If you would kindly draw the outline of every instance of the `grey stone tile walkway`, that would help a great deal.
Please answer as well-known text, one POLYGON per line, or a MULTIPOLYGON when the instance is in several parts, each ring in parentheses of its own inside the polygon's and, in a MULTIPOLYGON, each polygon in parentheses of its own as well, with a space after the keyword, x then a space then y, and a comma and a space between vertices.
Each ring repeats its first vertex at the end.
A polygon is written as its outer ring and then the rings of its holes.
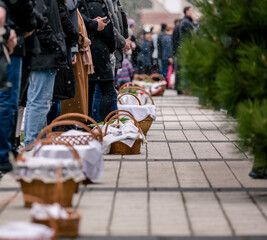
MULTIPOLYGON (((82 214, 82 220, 80 226, 81 239, 135 240, 139 239, 154 240, 164 239, 225 240, 240 239, 257 240, 267 239, 267 180, 252 180, 248 176, 251 166, 252 157, 241 151, 235 141, 239 141, 234 131, 235 120, 227 117, 223 111, 217 112, 210 109, 204 109, 199 106, 197 97, 177 96, 174 91, 166 91, 165 96, 155 98, 158 116, 147 136, 148 144, 142 146, 141 155, 133 156, 105 156, 105 173, 96 183, 85 187, 81 186, 79 194, 74 195, 73 205, 78 207, 82 214)), ((8 205, 0 214, 0 224, 14 220, 30 220, 29 211, 23 208, 23 202, 15 202, 8 205)), ((21 195, 18 184, 11 175, 5 175, 0 182, 0 200, 17 195, 21 195)))

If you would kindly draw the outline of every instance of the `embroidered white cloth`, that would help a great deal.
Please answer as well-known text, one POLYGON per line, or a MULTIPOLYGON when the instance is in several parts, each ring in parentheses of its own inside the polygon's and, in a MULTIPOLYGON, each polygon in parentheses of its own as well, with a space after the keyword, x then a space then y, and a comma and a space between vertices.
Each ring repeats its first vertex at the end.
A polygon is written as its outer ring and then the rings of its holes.
POLYGON ((156 82, 152 83, 143 81, 138 81, 134 80, 136 81, 132 81, 137 84, 153 95, 154 94, 160 90, 162 90, 162 88, 161 87, 167 84, 167 82, 163 80, 156 82))
POLYGON ((11 222, 4 225, 0 226, 0 239, 14 239, 18 240, 21 239, 26 240, 24 239, 31 240, 37 240, 35 239, 42 240, 51 240, 54 234, 54 230, 44 225, 40 224, 24 222, 11 222))
POLYGON ((80 182, 80 181, 84 180, 84 175, 81 166, 80 162, 77 161, 72 158, 47 158, 35 156, 36 157, 27 157, 25 161, 17 161, 14 167, 14 175, 17 180, 23 180, 30 183, 34 180, 38 180, 42 181, 46 183, 56 183, 58 180, 58 174, 57 172, 59 167, 61 167, 61 180, 64 182, 68 180, 72 179, 76 182, 80 182))
POLYGON ((122 110, 126 110, 130 112, 131 112, 134 117, 138 122, 143 120, 150 115, 153 119, 156 119, 156 106, 154 105, 146 105, 142 106, 136 105, 126 105, 118 104, 118 109, 122 110))
MULTIPOLYGON (((120 122, 116 125, 117 124, 109 125, 108 127, 107 134, 103 139, 103 146, 104 154, 108 154, 110 152, 110 148, 112 143, 120 141, 127 145, 127 146, 132 147, 136 139, 143 139, 142 135, 132 121, 128 121, 124 124, 120 122)), ((105 133, 106 126, 105 124, 102 128, 103 134, 105 133)))
POLYGON ((54 219, 66 219, 68 218, 68 214, 65 209, 61 207, 58 203, 55 203, 51 205, 47 205, 41 204, 35 202, 35 203, 32 204, 32 207, 30 211, 31 216, 36 219, 41 220, 49 219, 50 217, 54 219))
MULTIPOLYGON (((73 146, 78 153, 82 162, 84 174, 91 180, 95 180, 99 178, 102 174, 104 170, 103 148, 102 143, 96 140, 92 140, 88 145, 75 145, 73 146)), ((72 153, 64 146, 60 145, 47 145, 42 147, 42 149, 38 152, 38 156, 49 157, 57 158, 58 157, 64 158, 68 158, 72 157, 72 153)), ((61 134, 64 136, 79 136, 88 135, 88 133, 83 132, 75 130, 71 130, 61 134)))

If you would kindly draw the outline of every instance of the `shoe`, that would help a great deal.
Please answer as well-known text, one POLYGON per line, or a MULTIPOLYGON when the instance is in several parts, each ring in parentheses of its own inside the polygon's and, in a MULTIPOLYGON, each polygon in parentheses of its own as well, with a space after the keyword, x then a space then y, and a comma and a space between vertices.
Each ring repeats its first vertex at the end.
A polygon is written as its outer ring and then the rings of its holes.
POLYGON ((249 174, 250 177, 254 179, 267 179, 267 169, 265 168, 253 168, 249 174))
POLYGON ((0 164, 0 172, 5 174, 6 173, 7 173, 13 170, 13 168, 10 162, 8 161, 9 162, 1 163, 0 164))

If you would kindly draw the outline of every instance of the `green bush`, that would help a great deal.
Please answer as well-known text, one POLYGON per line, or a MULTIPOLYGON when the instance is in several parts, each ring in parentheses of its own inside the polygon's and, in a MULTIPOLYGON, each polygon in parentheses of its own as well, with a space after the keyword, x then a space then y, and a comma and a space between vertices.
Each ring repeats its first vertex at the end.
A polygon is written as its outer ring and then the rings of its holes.
POLYGON ((202 14, 199 33, 193 33, 191 38, 186 40, 181 44, 181 48, 178 53, 178 60, 181 67, 181 74, 185 80, 184 87, 190 87, 193 94, 199 96, 201 105, 211 106, 216 109, 224 108, 232 116, 238 116, 239 127, 237 129, 241 137, 244 141, 242 146, 250 149, 255 157, 255 166, 267 165, 266 145, 267 143, 266 108, 267 94, 267 40, 266 36, 267 22, 267 0, 252 1, 248 0, 190 0, 199 10, 202 14))

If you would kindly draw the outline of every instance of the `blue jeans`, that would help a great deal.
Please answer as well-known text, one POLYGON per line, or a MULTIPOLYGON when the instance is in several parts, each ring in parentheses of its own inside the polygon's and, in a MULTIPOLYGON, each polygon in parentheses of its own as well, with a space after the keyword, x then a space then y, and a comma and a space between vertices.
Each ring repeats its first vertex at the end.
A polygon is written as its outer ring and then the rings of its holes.
POLYGON ((4 163, 9 161, 8 153, 12 148, 11 144, 9 140, 15 123, 15 114, 17 110, 20 90, 21 77, 22 67, 22 57, 11 56, 11 64, 7 66, 7 80, 12 83, 12 87, 8 90, 0 90, 0 163, 4 163))
POLYGON ((164 77, 167 81, 168 68, 169 64, 168 60, 162 60, 162 68, 161 73, 164 77))
POLYGON ((38 135, 45 125, 46 123, 46 118, 49 111, 50 111, 52 98, 53 98, 53 92, 56 73, 57 71, 54 69, 48 69, 50 70, 34 71, 30 74, 29 85, 27 96, 27 100, 25 118, 24 136, 24 140, 25 146, 32 142, 36 140, 38 135))
MULTIPOLYGON (((95 89, 93 103, 92 117, 96 122, 100 122, 100 104, 102 97, 102 93, 100 88, 98 84, 96 84, 95 89)), ((115 90, 115 93, 113 101, 112 111, 116 110, 118 109, 117 104, 117 93, 115 90)))

